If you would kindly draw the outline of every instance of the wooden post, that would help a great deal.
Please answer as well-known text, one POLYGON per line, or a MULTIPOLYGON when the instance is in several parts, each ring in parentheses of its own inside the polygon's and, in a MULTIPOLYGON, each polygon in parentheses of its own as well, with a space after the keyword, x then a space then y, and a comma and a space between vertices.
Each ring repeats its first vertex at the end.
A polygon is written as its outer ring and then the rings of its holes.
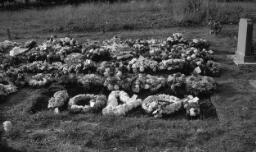
POLYGON ((7 28, 7 32, 8 40, 12 40, 11 33, 9 28, 7 28))
POLYGON ((206 23, 208 24, 210 17, 209 3, 210 0, 207 0, 207 6, 206 19, 206 23))

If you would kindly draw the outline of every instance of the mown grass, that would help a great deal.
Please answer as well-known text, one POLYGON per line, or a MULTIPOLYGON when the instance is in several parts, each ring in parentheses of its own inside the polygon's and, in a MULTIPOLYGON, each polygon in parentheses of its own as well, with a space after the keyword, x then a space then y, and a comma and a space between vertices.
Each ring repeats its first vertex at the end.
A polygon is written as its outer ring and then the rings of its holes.
MULTIPOLYGON (((98 114, 71 114, 65 111, 58 115, 54 115, 52 111, 45 110, 32 114, 26 111, 31 106, 32 100, 43 90, 26 90, 22 91, 10 98, 0 106, 0 110, 1 122, 5 120, 11 120, 14 125, 13 131, 3 136, 7 139, 9 146, 22 151, 61 152, 75 152, 79 151, 90 152, 111 152, 115 151, 120 152, 145 152, 149 151, 158 152, 245 152, 253 152, 256 148, 256 131, 255 126, 256 122, 255 115, 256 115, 255 90, 249 83, 248 80, 254 80, 256 73, 254 70, 248 71, 241 71, 235 66, 233 62, 225 57, 226 54, 234 53, 235 44, 231 38, 227 35, 209 36, 206 28, 194 28, 190 29, 186 28, 176 28, 167 30, 148 30, 141 32, 123 32, 123 38, 127 38, 126 36, 134 38, 141 37, 155 37, 159 38, 168 36, 171 32, 183 32, 187 38, 200 37, 210 39, 214 50, 216 50, 216 60, 221 63, 223 72, 220 78, 216 78, 219 84, 217 93, 210 98, 217 110, 218 117, 196 120, 188 120, 184 117, 164 119, 156 119, 146 115, 133 115, 125 117, 109 117, 98 114)), ((93 36, 94 39, 106 38, 106 36, 93 36)))
POLYGON ((0 12, 0 36, 6 36, 6 29, 10 28, 13 38, 20 38, 23 34, 38 35, 48 33, 70 33, 79 32, 106 31, 131 30, 146 29, 165 28, 184 25, 204 25, 210 16, 214 18, 219 19, 224 23, 236 23, 239 21, 239 17, 246 12, 256 12, 256 2, 211 2, 207 3, 208 0, 157 0, 151 1, 134 1, 109 4, 105 3, 92 3, 82 4, 77 6, 69 5, 56 6, 48 8, 36 9, 37 8, 13 11, 4 11, 0 12))
MULTIPOLYGON (((204 152, 213 151, 219 152, 232 151, 236 152, 241 151, 251 151, 255 148, 254 141, 254 134, 255 135, 253 122, 249 121, 236 121, 231 124, 219 122, 214 119, 189 121, 185 119, 173 120, 162 120, 144 116, 132 117, 107 117, 96 114, 76 115, 71 115, 67 112, 64 112, 59 115, 55 115, 50 111, 43 111, 32 115, 15 113, 6 117, 14 123, 14 128, 11 133, 5 135, 9 140, 9 146, 26 151, 64 151, 88 151, 133 151, 137 152, 142 151, 157 151, 196 152, 200 151, 204 152)), ((9 112, 13 111, 10 108, 9 112)))
POLYGON ((33 115, 23 115, 21 119, 12 117, 12 120, 16 125, 14 129, 7 137, 12 140, 20 142, 22 146, 18 148, 29 150, 27 151, 60 151, 64 147, 74 147, 74 149, 83 149, 79 151, 87 151, 87 149, 96 151, 100 150, 105 151, 157 151, 172 150, 183 151, 185 147, 194 149, 196 147, 201 148, 204 142, 224 134, 224 129, 216 127, 216 120, 195 121, 179 120, 169 121, 171 120, 159 120, 148 117, 106 117, 92 114, 82 115, 71 115, 67 113, 63 113, 57 116, 52 114, 52 112, 40 112, 33 115), (46 129, 53 129, 49 131, 46 129))

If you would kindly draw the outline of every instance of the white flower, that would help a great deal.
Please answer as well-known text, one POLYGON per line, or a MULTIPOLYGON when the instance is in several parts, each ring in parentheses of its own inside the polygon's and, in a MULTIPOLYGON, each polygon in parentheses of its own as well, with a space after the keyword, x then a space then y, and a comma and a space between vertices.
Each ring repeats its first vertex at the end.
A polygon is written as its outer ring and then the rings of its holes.
POLYGON ((109 95, 107 105, 102 111, 103 115, 115 115, 117 116, 124 115, 131 110, 141 105, 141 99, 137 99, 137 95, 132 95, 134 96, 130 97, 129 96, 126 92, 122 91, 112 91, 109 95), (118 104, 118 97, 122 103, 123 104, 118 104))
POLYGON ((195 43, 199 43, 199 40, 197 39, 193 39, 192 42, 195 43))
POLYGON ((12 121, 4 121, 3 124, 3 128, 5 132, 10 132, 11 131, 13 126, 11 122, 12 121))

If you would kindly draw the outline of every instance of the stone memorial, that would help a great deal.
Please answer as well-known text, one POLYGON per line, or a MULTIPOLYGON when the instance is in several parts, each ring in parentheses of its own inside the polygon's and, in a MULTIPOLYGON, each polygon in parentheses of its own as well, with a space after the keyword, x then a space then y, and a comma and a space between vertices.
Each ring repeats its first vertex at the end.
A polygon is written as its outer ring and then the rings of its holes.
POLYGON ((237 46, 237 50, 235 55, 234 62, 238 65, 243 65, 250 64, 248 65, 255 64, 256 66, 256 55, 253 50, 252 43, 253 45, 253 23, 251 19, 243 18, 241 18, 239 24, 238 41, 237 46))

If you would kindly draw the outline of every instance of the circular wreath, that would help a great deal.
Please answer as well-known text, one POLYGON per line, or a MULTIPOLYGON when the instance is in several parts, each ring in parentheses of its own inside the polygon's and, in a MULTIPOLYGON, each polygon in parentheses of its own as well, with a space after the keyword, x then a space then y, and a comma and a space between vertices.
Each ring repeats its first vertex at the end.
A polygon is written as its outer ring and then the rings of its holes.
POLYGON ((153 117, 162 117, 163 114, 168 115, 166 114, 171 114, 181 109, 182 107, 182 100, 181 100, 178 98, 177 97, 164 94, 160 94, 158 95, 153 95, 149 96, 145 99, 144 100, 142 104, 142 107, 146 112, 151 114, 155 116, 153 117))
POLYGON ((51 78, 50 79, 50 74, 44 74, 40 73, 38 74, 37 74, 33 76, 32 77, 29 81, 28 84, 33 87, 39 87, 44 86, 49 83, 49 82, 51 78))
POLYGON ((8 95, 17 91, 17 88, 12 82, 5 78, 5 75, 0 75, 0 96, 4 96, 8 95))
POLYGON ((4 96, 8 95, 17 91, 17 87, 14 85, 10 83, 8 84, 1 84, 0 82, 0 96, 3 95, 4 96))
POLYGON ((69 100, 69 108, 71 112, 97 112, 101 110, 106 104, 106 100, 107 100, 105 95, 101 95, 87 94, 80 94, 75 96, 69 100))

